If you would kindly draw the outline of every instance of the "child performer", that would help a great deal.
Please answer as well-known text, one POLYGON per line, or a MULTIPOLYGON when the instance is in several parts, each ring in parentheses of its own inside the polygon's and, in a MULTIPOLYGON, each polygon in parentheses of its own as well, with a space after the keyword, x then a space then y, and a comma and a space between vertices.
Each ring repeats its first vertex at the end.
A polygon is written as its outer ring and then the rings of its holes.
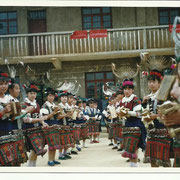
MULTIPOLYGON (((62 114, 59 114, 57 118, 58 118, 59 122, 58 124, 62 126, 63 127, 64 125, 64 127, 68 125, 68 118, 67 118, 69 115, 70 114, 65 111, 68 109, 67 98, 67 92, 62 92, 58 95, 60 96, 60 101, 59 105, 62 110, 63 110, 62 114)), ((62 149, 62 146, 59 150, 59 158, 60 160, 64 160, 71 159, 71 156, 67 154, 67 152, 68 146, 67 148, 66 143, 62 149)))
POLYGON ((156 98, 161 82, 162 78, 162 75, 160 71, 156 70, 152 70, 149 75, 148 78, 148 86, 151 92, 149 95, 144 97, 143 100, 142 104, 144 108, 148 108, 150 112, 150 118, 144 118, 145 123, 149 123, 149 125, 147 125, 147 129, 148 135, 146 148, 145 155, 145 161, 146 161, 150 160, 151 166, 152 167, 157 167, 161 164, 165 167, 171 167, 169 155, 170 153, 170 137, 166 128, 163 124, 159 122, 158 117, 157 110, 157 106, 159 103, 156 98))
POLYGON ((88 131, 90 138, 90 143, 98 143, 98 141, 96 141, 97 134, 98 134, 96 126, 97 125, 96 120, 97 120, 94 107, 94 99, 89 99, 89 108, 87 109, 87 113, 85 113, 89 116, 89 120, 92 121, 88 124, 89 132, 88 131))
MULTIPOLYGON (((68 123, 71 127, 72 129, 74 124, 73 122, 74 122, 72 118, 73 112, 74 114, 76 103, 75 105, 73 104, 77 101, 76 100, 72 94, 70 93, 68 93, 67 105, 67 109, 70 115, 67 117, 68 123)), ((77 155, 78 153, 74 145, 71 147, 71 149, 70 153, 73 154, 77 155)), ((73 138, 74 144, 75 144, 76 143, 74 139, 73 138)))
POLYGON ((41 111, 45 110, 47 111, 46 115, 48 115, 48 119, 44 121, 49 125, 49 128, 47 128, 47 132, 48 132, 46 136, 48 138, 47 143, 49 142, 49 138, 51 142, 52 141, 54 142, 47 145, 49 145, 48 158, 48 164, 49 166, 53 166, 57 164, 60 164, 60 162, 55 160, 56 149, 59 149, 60 147, 60 138, 59 131, 55 129, 52 129, 51 131, 50 127, 54 128, 53 127, 53 125, 57 125, 58 123, 57 118, 56 116, 59 109, 56 106, 54 102, 55 97, 55 93, 57 93, 51 88, 47 88, 45 93, 46 93, 47 100, 46 101, 41 108, 40 112, 44 113, 41 111), (52 138, 49 136, 52 135, 52 138))
POLYGON ((144 150, 145 149, 145 145, 146 131, 144 124, 141 121, 140 115, 141 107, 141 101, 139 101, 137 97, 133 94, 134 90, 134 85, 132 79, 125 79, 123 82, 122 89, 123 87, 124 96, 120 103, 120 107, 122 107, 122 106, 128 109, 129 110, 125 112, 120 111, 120 116, 124 116, 125 114, 127 117, 127 121, 126 119, 125 126, 126 128, 123 129, 123 138, 125 138, 125 142, 124 140, 125 146, 125 150, 122 154, 122 157, 129 158, 130 158, 130 167, 137 167, 138 157, 138 149, 139 147, 143 149, 144 150))
MULTIPOLYGON (((98 122, 99 126, 99 132, 103 131, 101 129, 101 122, 102 114, 98 108, 98 103, 96 100, 94 103, 94 107, 97 120, 96 121, 98 122)), ((97 142, 99 142, 100 133, 99 135, 98 133, 97 138, 98 138, 97 142)))
MULTIPOLYGON (((3 138, 4 136, 8 136, 14 129, 18 129, 16 121, 12 121, 12 119, 11 115, 12 109, 10 103, 10 99, 4 94, 7 92, 9 84, 10 78, 7 73, 0 72, 0 139, 1 137, 0 144, 0 152, 5 152, 0 154, 0 166, 19 166, 19 164, 17 164, 17 162, 12 156, 16 155, 15 154, 15 152, 10 152, 7 150, 11 147, 11 143, 12 143, 12 145, 17 142, 5 142, 3 144, 3 138), (8 159, 7 157, 7 152, 9 155, 8 159), (7 161, 4 161, 4 159, 7 159, 7 161), (11 160, 10 161, 10 156, 11 158, 11 160)), ((7 137, 6 138, 7 140, 7 137)))
POLYGON ((28 107, 33 107, 32 111, 29 113, 27 115, 24 119, 23 128, 26 132, 28 143, 28 147, 27 147, 30 152, 28 164, 29 167, 34 166, 36 166, 37 159, 37 155, 42 155, 42 156, 48 151, 45 149, 43 149, 45 144, 42 142, 45 142, 45 139, 41 130, 40 131, 39 133, 41 134, 41 139, 40 141, 38 140, 33 141, 34 138, 38 138, 40 137, 36 136, 38 134, 35 132, 38 127, 40 127, 40 123, 44 126, 42 127, 46 127, 48 125, 43 121, 47 119, 47 116, 40 117, 40 107, 38 103, 36 102, 36 98, 38 90, 37 86, 33 85, 35 84, 30 84, 30 85, 26 90, 27 96, 24 101, 23 107, 24 109, 28 107), (37 141, 38 144, 34 145, 34 144, 37 141), (32 130, 34 129, 35 131, 32 130), (33 139, 32 137, 33 135, 33 139), (35 149, 36 148, 38 149, 35 149))
POLYGON ((109 98, 108 105, 106 109, 106 110, 103 111, 102 113, 103 113, 105 117, 107 122, 106 121, 107 130, 109 135, 108 138, 110 139, 111 143, 110 142, 109 146, 114 145, 115 146, 111 149, 117 149, 117 142, 115 138, 115 132, 113 128, 113 121, 114 123, 117 119, 117 117, 115 113, 115 99, 113 96, 109 98), (113 145, 113 140, 114 140, 114 144, 113 145), (114 114, 113 112, 114 109, 114 114))

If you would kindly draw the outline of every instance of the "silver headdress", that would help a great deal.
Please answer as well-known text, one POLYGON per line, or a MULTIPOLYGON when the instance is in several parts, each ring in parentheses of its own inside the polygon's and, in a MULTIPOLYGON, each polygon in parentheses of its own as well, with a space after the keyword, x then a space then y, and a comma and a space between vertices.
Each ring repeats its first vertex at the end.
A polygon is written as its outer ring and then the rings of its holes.
POLYGON ((149 55, 149 53, 147 52, 140 54, 141 60, 140 66, 141 66, 143 70, 145 70, 149 71, 155 69, 159 71, 162 71, 163 69, 170 68, 173 63, 173 59, 169 57, 159 56, 153 55, 149 55))
POLYGON ((121 80, 123 80, 127 78, 133 78, 137 76, 140 68, 140 67, 137 63, 137 68, 135 72, 133 69, 134 68, 131 68, 130 64, 126 63, 128 64, 122 64, 117 70, 115 65, 116 64, 112 63, 112 68, 113 74, 121 80))
POLYGON ((70 93, 75 95, 76 94, 77 94, 81 86, 81 85, 77 83, 77 80, 74 81, 76 82, 69 82, 65 81, 61 86, 62 87, 56 88, 56 90, 61 91, 66 91, 70 93))
POLYGON ((117 82, 116 86, 114 85, 112 85, 108 82, 107 82, 105 87, 103 84, 102 88, 103 92, 106 96, 111 96, 117 92, 120 88, 120 86, 117 82))

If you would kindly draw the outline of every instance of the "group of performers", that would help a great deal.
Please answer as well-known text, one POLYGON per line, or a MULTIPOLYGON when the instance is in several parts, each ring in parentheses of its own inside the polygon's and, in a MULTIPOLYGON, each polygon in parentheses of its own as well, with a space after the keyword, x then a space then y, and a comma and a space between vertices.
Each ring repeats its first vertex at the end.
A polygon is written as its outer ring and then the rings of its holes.
MULTIPOLYGON (((18 166, 28 161, 28 166, 36 166, 37 158, 39 155, 43 156, 47 151, 44 146, 48 145, 48 165, 53 166, 61 163, 55 158, 56 150, 58 150, 59 156, 59 160, 64 160, 71 159, 71 153, 76 155, 81 151, 81 147, 86 148, 86 139, 90 139, 90 143, 98 143, 101 129, 100 122, 103 116, 104 116, 110 141, 109 145, 113 145, 112 149, 116 149, 121 152, 122 157, 127 158, 130 163, 130 167, 138 167, 138 152, 140 147, 144 153, 143 163, 150 163, 152 167, 172 167, 170 158, 174 158, 173 167, 180 167, 180 135, 176 134, 172 137, 169 132, 169 127, 175 126, 179 128, 180 122, 180 109, 172 113, 162 114, 157 107, 163 103, 156 98, 163 78, 163 73, 157 69, 152 69, 147 78, 150 94, 144 97, 140 100, 134 93, 134 84, 133 79, 124 79, 121 86, 118 91, 108 98, 108 104, 105 110, 101 113, 97 106, 97 102, 89 98, 87 106, 87 101, 75 96, 67 91, 57 91, 49 87, 45 89, 46 99, 41 108, 36 100, 38 89, 35 84, 30 84, 26 89, 26 97, 22 103, 18 99, 20 92, 20 85, 13 79, 9 77, 7 73, 0 72, 0 166, 18 166), (57 96, 58 101, 54 101, 57 96), (30 152, 28 157, 27 152, 30 152)), ((172 88, 171 96, 180 104, 180 93, 179 80, 177 79, 172 88)), ((177 65, 179 75, 180 62, 177 65)))
POLYGON ((87 100, 82 100, 82 98, 78 98, 70 93, 65 91, 56 91, 49 87, 45 89, 46 99, 42 107, 36 102, 37 93, 39 89, 35 84, 31 84, 26 88, 26 97, 23 102, 19 102, 20 86, 14 79, 9 77, 7 73, 0 72, 0 166, 20 166, 27 161, 28 166, 31 167, 36 166, 37 158, 39 156, 43 156, 47 151, 44 146, 48 145, 48 165, 53 166, 60 163, 60 160, 67 160, 72 158, 71 154, 77 155, 81 148, 87 148, 85 140, 90 138, 91 143, 98 143, 99 139, 101 114, 97 107, 97 103, 91 98, 87 103, 87 100), (59 156, 59 160, 55 159, 56 150, 58 150, 59 156), (55 100, 56 96, 58 100, 55 105, 55 100), (80 146, 82 140, 82 146, 80 146))
MULTIPOLYGON (((171 137, 168 128, 174 126, 179 127, 180 123, 180 109, 167 114, 163 116, 157 107, 163 103, 157 99, 157 95, 163 78, 163 72, 157 69, 152 69, 147 78, 148 83, 147 85, 150 91, 150 94, 144 97, 140 101, 134 93, 134 86, 133 79, 127 79, 123 80, 122 84, 118 91, 110 96, 108 100, 108 104, 107 108, 102 112, 105 117, 106 125, 109 136, 110 142, 109 146, 115 146, 111 149, 116 149, 121 152, 121 157, 128 158, 127 162, 130 162, 130 167, 137 167, 139 159, 138 156, 138 150, 141 148, 144 153, 143 163, 150 163, 152 167, 157 167, 161 166, 166 167, 180 167, 180 138, 177 133, 175 137, 171 137), (173 164, 172 166, 170 158, 174 158, 173 164), (118 144, 120 145, 118 148, 118 144)), ((175 83, 171 92, 171 96, 176 99, 180 104, 180 93, 179 80, 177 79, 175 83)), ((180 62, 178 66, 180 69, 180 62)))

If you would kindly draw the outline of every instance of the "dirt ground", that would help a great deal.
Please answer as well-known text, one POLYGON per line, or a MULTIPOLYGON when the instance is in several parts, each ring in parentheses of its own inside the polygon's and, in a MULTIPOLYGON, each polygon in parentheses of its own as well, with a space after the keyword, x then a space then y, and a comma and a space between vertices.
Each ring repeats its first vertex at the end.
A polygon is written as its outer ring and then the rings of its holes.
MULTIPOLYGON (((60 160, 61 164, 59 165, 54 166, 57 167, 129 167, 130 163, 125 161, 128 159, 122 157, 120 152, 116 150, 112 150, 112 146, 107 146, 110 142, 107 137, 107 133, 103 132, 105 131, 104 129, 102 134, 101 132, 100 138, 100 142, 96 143, 90 144, 90 140, 86 140, 86 144, 89 148, 82 148, 82 151, 78 152, 78 155, 71 155, 72 159, 66 160, 60 160)), ((50 167, 47 165, 48 159, 48 153, 46 153, 43 157, 39 156, 37 162, 37 167, 50 167)), ((144 164, 143 161, 143 153, 140 148, 139 153, 140 162, 138 164, 139 167, 150 167, 150 164, 144 164)), ((59 154, 57 150, 56 155, 56 160, 58 160, 58 156, 59 154)), ((22 167, 26 167, 28 163, 26 163, 22 165, 22 167)), ((48 148, 46 145, 46 149, 48 148)))

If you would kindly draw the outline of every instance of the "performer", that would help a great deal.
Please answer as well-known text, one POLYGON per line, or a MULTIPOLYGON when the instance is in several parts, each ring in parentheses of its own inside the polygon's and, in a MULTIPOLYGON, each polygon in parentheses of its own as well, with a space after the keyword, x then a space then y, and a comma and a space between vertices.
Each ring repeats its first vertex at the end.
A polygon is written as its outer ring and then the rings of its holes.
POLYGON ((83 104, 81 100, 79 99, 77 102, 78 109, 80 110, 79 115, 78 113, 77 121, 76 121, 80 126, 80 140, 83 140, 83 146, 81 147, 86 148, 88 147, 85 145, 86 138, 87 140, 88 138, 88 132, 87 125, 86 121, 87 123, 87 117, 88 119, 87 115, 84 114, 83 109, 84 111, 83 106, 83 104))
MULTIPOLYGON (((123 138, 122 137, 122 128, 124 125, 124 120, 122 119, 118 116, 117 125, 116 132, 117 145, 118 143, 119 145, 119 149, 118 147, 117 151, 121 151, 123 150, 122 145, 123 138)), ((124 96, 123 90, 121 85, 120 89, 116 92, 116 99, 115 97, 116 104, 115 104, 117 115, 118 115, 118 109, 121 101, 124 96)))
POLYGON ((87 110, 87 115, 89 116, 88 125, 89 129, 88 127, 89 130, 88 133, 90 137, 90 143, 98 143, 100 142, 96 141, 96 138, 99 133, 99 124, 96 122, 97 118, 95 113, 94 104, 94 99, 89 99, 89 108, 87 110))
POLYGON ((88 132, 88 128, 87 123, 89 119, 88 112, 89 106, 87 106, 88 102, 88 100, 84 98, 82 104, 82 109, 84 122, 83 123, 81 126, 80 136, 83 141, 83 148, 87 148, 86 144, 85 143, 86 139, 89 139, 88 132))
POLYGON ((27 141, 27 150, 30 151, 29 159, 28 164, 29 167, 34 166, 36 166, 37 158, 38 154, 39 155, 43 156, 47 151, 48 150, 44 149, 45 143, 45 138, 41 126, 45 127, 48 125, 43 121, 46 120, 47 120, 48 116, 46 116, 40 117, 40 107, 38 103, 36 102, 36 98, 38 90, 37 86, 32 83, 31 83, 28 88, 26 88, 27 97, 25 99, 22 108, 25 109, 28 107, 33 107, 31 112, 27 114, 27 115, 24 119, 23 128, 25 131, 25 133, 27 141))
POLYGON ((86 140, 88 136, 87 137, 87 132, 86 119, 83 113, 83 105, 81 99, 78 99, 77 102, 76 106, 77 106, 76 112, 77 110, 78 112, 77 117, 75 121, 74 120, 75 125, 74 126, 76 131, 75 132, 76 136, 75 140, 76 138, 76 148, 79 149, 80 149, 79 151, 81 151, 81 150, 80 146, 79 148, 80 142, 80 140, 83 140, 83 146, 81 147, 86 148, 88 147, 86 146, 85 145, 85 140, 86 140))
POLYGON ((146 107, 148 111, 149 109, 150 115, 149 113, 149 118, 144 118, 144 122, 145 121, 150 124, 148 126, 147 124, 147 129, 148 135, 146 148, 145 155, 145 161, 148 161, 148 157, 150 159, 151 167, 159 167, 161 163, 164 167, 171 167, 169 153, 170 155, 170 144, 171 140, 166 127, 165 128, 164 124, 160 123, 158 119, 157 109, 157 105, 159 104, 156 98, 157 93, 161 83, 162 78, 162 74, 160 71, 156 70, 151 70, 150 74, 148 77, 148 86, 151 92, 149 95, 144 97, 143 100, 142 104, 145 109, 146 107))
MULTIPOLYGON (((177 111, 172 113, 168 113, 167 115, 164 115, 161 117, 164 122, 166 126, 170 128, 174 126, 177 127, 179 127, 180 125, 180 110, 177 111)), ((173 167, 180 167, 180 136, 178 133, 173 139, 173 143, 174 159, 173 167)), ((171 96, 175 98, 178 102, 179 104, 180 102, 180 88, 179 84, 180 70, 180 58, 178 58, 176 59, 177 63, 177 68, 178 76, 175 82, 171 91, 171 96)))
MULTIPOLYGON (((101 129, 101 122, 102 114, 98 108, 98 103, 96 100, 94 103, 94 107, 97 120, 96 121, 98 122, 99 126, 99 132, 103 131, 101 129)), ((99 142, 100 133, 99 135, 98 133, 97 138, 98 140, 97 141, 99 142)))
MULTIPOLYGON (((10 78, 7 73, 0 72, 0 166, 20 166, 20 164, 26 162, 27 160, 27 155, 24 148, 24 139, 22 134, 21 127, 18 123, 13 114, 15 109, 19 112, 20 112, 20 106, 17 106, 19 107, 14 109, 11 107, 13 96, 11 99, 7 96, 5 96, 6 91, 7 93, 8 87, 8 83, 10 82, 10 78)), ((19 94, 19 89, 18 89, 19 85, 16 85, 11 83, 10 91, 18 96, 19 94), (17 91, 15 90, 14 86, 16 86, 18 90, 17 91)), ((14 102, 13 105, 15 105, 14 102)))
MULTIPOLYGON (((76 107, 76 103, 74 106, 73 102, 74 103, 77 101, 73 98, 75 97, 70 93, 68 93, 67 108, 66 110, 68 111, 70 115, 67 117, 68 124, 71 126, 71 131, 73 131, 74 121, 72 118, 76 108, 75 105, 76 107)), ((70 152, 72 154, 73 154, 77 155, 78 153, 75 147, 76 146, 72 146, 70 152)), ((73 138, 74 144, 76 144, 75 140, 73 138)), ((76 117, 75 118, 76 120, 76 117)))
POLYGON ((67 98, 67 92, 60 92, 59 97, 60 95, 60 101, 59 105, 62 110, 61 114, 58 115, 57 119, 59 120, 58 123, 60 125, 63 127, 63 130, 59 131, 63 134, 60 134, 61 143, 62 147, 60 147, 59 152, 59 158, 60 160, 64 160, 71 159, 71 156, 67 154, 68 144, 70 140, 69 139, 66 141, 62 138, 65 138, 63 132, 66 133, 65 129, 64 129, 68 124, 68 119, 67 117, 71 115, 70 113, 66 111, 68 109, 67 98))
POLYGON ((125 79, 123 82, 122 89, 123 87, 124 96, 120 103, 120 107, 123 107, 128 109, 128 111, 120 111, 120 115, 121 117, 126 115, 127 119, 125 123, 125 127, 123 130, 123 138, 125 138, 124 145, 124 150, 126 150, 122 153, 122 157, 129 158, 130 158, 130 166, 133 167, 137 167, 138 155, 138 148, 142 148, 144 151, 145 147, 146 130, 144 126, 144 125, 141 121, 140 115, 141 107, 141 102, 142 101, 138 100, 137 96, 133 94, 134 90, 134 86, 133 81, 132 79, 125 79))
POLYGON ((45 94, 46 92, 47 101, 45 102, 41 108, 40 112, 42 112, 42 115, 48 115, 48 119, 44 121, 50 126, 48 127, 43 129, 47 143, 49 147, 48 156, 48 164, 49 166, 53 166, 57 164, 60 164, 60 162, 55 160, 56 149, 59 149, 60 147, 60 136, 59 131, 56 125, 58 124, 57 117, 57 113, 59 110, 59 109, 55 104, 54 102, 55 96, 56 91, 51 88, 47 88, 45 94))
POLYGON ((112 95, 112 97, 109 97, 108 104, 107 108, 102 112, 104 115, 106 119, 106 123, 108 134, 109 134, 108 139, 110 139, 111 143, 110 142, 109 146, 114 145, 115 146, 111 149, 117 149, 117 142, 115 136, 115 129, 113 128, 113 124, 117 119, 117 115, 115 109, 115 99, 112 95), (114 140, 114 144, 113 145, 113 140, 114 140))

